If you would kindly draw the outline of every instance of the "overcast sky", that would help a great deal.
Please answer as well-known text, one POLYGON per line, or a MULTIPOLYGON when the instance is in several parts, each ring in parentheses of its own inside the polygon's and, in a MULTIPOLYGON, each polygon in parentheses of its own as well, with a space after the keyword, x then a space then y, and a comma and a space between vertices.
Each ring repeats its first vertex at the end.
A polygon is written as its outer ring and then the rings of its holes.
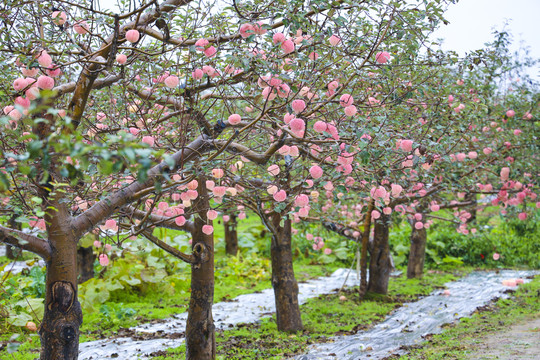
MULTIPOLYGON (((513 50, 517 50, 521 40, 524 45, 530 47, 532 57, 540 59, 540 0, 461 0, 456 4, 450 5, 444 16, 451 24, 442 27, 434 34, 434 38, 445 38, 442 46, 443 50, 453 50, 462 55, 469 51, 482 48, 486 42, 494 40, 492 33, 493 29, 502 30, 506 21, 508 24, 507 29, 513 34, 513 50)), ((540 69, 531 69, 529 74, 540 81, 540 69)))

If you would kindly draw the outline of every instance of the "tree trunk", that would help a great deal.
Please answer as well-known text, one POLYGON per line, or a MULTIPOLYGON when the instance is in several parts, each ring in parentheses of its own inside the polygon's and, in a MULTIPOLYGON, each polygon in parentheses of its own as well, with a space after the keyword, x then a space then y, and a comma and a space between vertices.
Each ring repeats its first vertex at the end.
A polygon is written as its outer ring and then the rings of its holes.
POLYGON ((368 205, 364 219, 364 227, 362 235, 361 249, 360 264, 360 270, 361 276, 359 289, 359 296, 361 300, 366 292, 368 287, 367 276, 367 257, 370 231, 371 227, 371 218, 372 212, 374 208, 374 201, 375 200, 371 199, 368 204, 368 205))
POLYGON ((74 360, 78 359, 79 328, 82 323, 82 312, 77 296, 77 245, 75 240, 70 238, 61 231, 49 230, 49 241, 54 245, 51 258, 46 265, 46 289, 45 310, 42 322, 39 329, 39 333, 41 340, 41 360, 74 360))
POLYGON ((94 277, 94 266, 95 256, 92 247, 87 248, 80 246, 77 250, 77 256, 78 278, 78 283, 81 284, 94 277))
POLYGON ((280 213, 271 213, 271 219, 273 232, 271 246, 272 278, 272 285, 274 290, 278 331, 291 332, 301 331, 303 328, 298 299, 298 285, 294 275, 291 242, 291 221, 287 215, 283 219, 283 225, 281 225, 282 217, 280 213))
POLYGON ((216 352, 215 333, 215 328, 212 313, 212 308, 214 292, 214 241, 213 234, 207 235, 202 232, 203 225, 212 225, 212 221, 207 220, 206 212, 209 208, 209 202, 205 182, 205 178, 201 176, 198 180, 199 184, 198 190, 199 196, 195 201, 193 205, 194 211, 198 212, 198 216, 194 216, 194 229, 192 232, 192 244, 193 254, 201 260, 191 265, 191 293, 186 330, 186 360, 204 360, 215 359, 216 352))
POLYGON ((392 266, 389 245, 389 236, 390 216, 382 214, 380 218, 375 221, 374 230, 374 236, 373 245, 370 258, 369 276, 368 291, 380 294, 386 295, 388 291, 388 285, 392 266))
POLYGON ((411 243, 411 247, 409 257, 407 272, 407 276, 409 279, 416 278, 421 278, 423 275, 423 271, 425 259, 425 255, 427 239, 427 233, 425 228, 419 229, 414 228, 414 221, 412 222, 411 243))
MULTIPOLYGON (((22 250, 19 248, 8 245, 6 245, 6 257, 9 259, 15 260, 16 259, 22 255, 22 250)), ((16 217, 16 215, 12 215, 8 221, 8 224, 10 228, 20 230, 22 229, 21 223, 19 223, 15 221, 16 217)))
POLYGON ((226 253, 230 255, 236 256, 238 251, 238 245, 237 222, 237 218, 235 214, 231 214, 229 221, 225 222, 224 223, 225 237, 226 249, 226 253))

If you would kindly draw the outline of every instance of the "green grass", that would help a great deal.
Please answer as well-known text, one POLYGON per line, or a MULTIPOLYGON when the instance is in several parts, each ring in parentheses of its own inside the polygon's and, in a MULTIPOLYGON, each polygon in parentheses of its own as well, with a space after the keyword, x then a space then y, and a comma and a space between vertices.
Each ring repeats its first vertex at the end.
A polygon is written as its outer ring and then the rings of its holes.
POLYGON ((529 284, 520 285, 513 297, 502 299, 485 307, 480 311, 475 312, 470 318, 464 318, 459 322, 447 326, 441 334, 433 335, 429 341, 419 348, 411 350, 410 354, 401 357, 400 359, 407 360, 459 360, 469 358, 471 353, 475 351, 478 344, 482 343, 482 338, 496 332, 507 330, 512 325, 522 321, 540 316, 540 276, 536 276, 529 284))

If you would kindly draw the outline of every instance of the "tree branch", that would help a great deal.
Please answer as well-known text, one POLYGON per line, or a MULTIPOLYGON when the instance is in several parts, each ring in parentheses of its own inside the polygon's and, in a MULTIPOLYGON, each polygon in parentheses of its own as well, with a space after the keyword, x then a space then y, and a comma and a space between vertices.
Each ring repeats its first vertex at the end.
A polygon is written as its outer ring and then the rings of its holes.
POLYGON ((152 186, 158 181, 162 181, 164 172, 173 172, 182 167, 188 162, 198 158, 205 152, 211 148, 209 139, 205 135, 201 135, 187 146, 181 149, 171 156, 174 166, 172 168, 164 161, 153 167, 147 172, 147 180, 143 182, 136 181, 126 187, 115 192, 96 203, 89 209, 76 217, 71 224, 73 232, 79 236, 91 230, 99 223, 110 216, 121 208, 137 199, 135 195, 143 190, 152 186))
POLYGON ((263 154, 258 153, 243 145, 237 143, 233 143, 227 144, 229 142, 226 140, 216 140, 212 141, 213 145, 220 147, 226 146, 225 151, 226 151, 232 154, 239 154, 256 163, 260 165, 265 164, 270 158, 285 142, 283 141, 277 141, 272 144, 263 154))
MULTIPOLYGON (((90 61, 101 60, 91 64, 83 69, 76 83, 73 95, 68 107, 69 113, 76 127, 78 126, 83 114, 90 93, 97 77, 105 68, 100 62, 105 62, 110 57, 112 49, 112 45, 116 40, 117 46, 125 42, 125 39, 118 39, 115 35, 111 35, 96 53, 90 61)), ((145 13, 136 19, 120 27, 118 34, 124 34, 127 30, 135 28, 141 30, 154 22, 161 15, 173 11, 178 7, 188 3, 192 0, 167 0, 160 5, 158 9, 145 13)))
POLYGON ((194 255, 190 255, 186 254, 167 244, 156 237, 152 235, 150 231, 145 231, 141 233, 146 237, 146 238, 157 246, 164 250, 168 253, 188 263, 193 264, 198 263, 197 259, 194 255))
POLYGON ((27 250, 40 256, 46 261, 50 260, 51 253, 51 249, 49 243, 45 240, 27 233, 17 230, 11 229, 6 227, 0 226, 0 242, 2 242, 19 248, 23 250, 27 250))
MULTIPOLYGON (((91 89, 101 89, 105 87, 109 86, 113 84, 119 80, 122 79, 122 75, 110 75, 106 77, 95 81, 91 89)), ((77 84, 76 82, 71 82, 57 86, 52 90, 56 92, 56 97, 60 97, 62 95, 75 91, 77 84)))
POLYGON ((330 231, 331 231, 348 239, 354 241, 358 243, 360 242, 360 239, 351 235, 347 235, 346 232, 349 231, 359 231, 358 229, 350 228, 343 225, 337 224, 333 222, 327 221, 322 221, 321 223, 323 227, 330 231))

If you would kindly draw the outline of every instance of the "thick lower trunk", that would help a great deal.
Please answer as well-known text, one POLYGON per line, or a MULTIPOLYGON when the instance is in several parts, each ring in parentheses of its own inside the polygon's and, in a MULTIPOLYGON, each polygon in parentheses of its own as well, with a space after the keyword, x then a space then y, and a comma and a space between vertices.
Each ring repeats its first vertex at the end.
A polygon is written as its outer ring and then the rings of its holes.
POLYGON ((214 290, 214 243, 213 234, 208 235, 201 232, 204 225, 211 225, 213 221, 207 221, 206 212, 209 208, 209 203, 205 183, 205 179, 201 177, 199 180, 199 187, 198 189, 199 197, 194 203, 194 210, 197 211, 199 216, 195 216, 194 224, 192 247, 194 254, 199 257, 203 256, 203 261, 191 265, 191 293, 186 330, 186 360, 206 360, 215 359, 216 350, 215 335, 215 327, 213 322, 212 309, 214 290))
POLYGON ((407 270, 407 276, 409 279, 414 278, 419 278, 423 276, 423 272, 425 259, 425 255, 427 239, 427 233, 425 228, 420 229, 416 229, 413 224, 411 235, 411 246, 407 270))
POLYGON ((51 258, 47 263, 45 312, 39 330, 41 341, 41 360, 74 360, 78 358, 79 328, 82 323, 82 313, 80 304, 77 298, 77 248, 76 241, 56 235, 51 242, 54 246, 51 258))
POLYGON ((94 277, 94 266, 95 256, 92 247, 86 248, 82 246, 78 248, 77 253, 78 278, 78 283, 81 284, 94 277))
POLYGON ((272 285, 274 290, 276 311, 277 326, 279 331, 290 332, 301 331, 303 328, 298 299, 298 285, 294 275, 292 251, 291 246, 291 220, 286 216, 281 226, 280 224, 282 219, 280 213, 275 213, 271 215, 272 226, 275 232, 272 236, 271 250, 272 272, 272 285))
POLYGON ((230 255, 236 256, 238 251, 238 244, 237 223, 237 219, 236 215, 232 214, 231 213, 229 221, 225 222, 224 221, 225 239, 226 249, 226 253, 230 255))
POLYGON ((375 221, 374 230, 374 239, 370 258, 369 275, 368 291, 380 294, 386 295, 388 291, 388 286, 390 275, 392 268, 392 264, 389 246, 389 235, 390 217, 387 215, 381 215, 381 217, 375 221))

